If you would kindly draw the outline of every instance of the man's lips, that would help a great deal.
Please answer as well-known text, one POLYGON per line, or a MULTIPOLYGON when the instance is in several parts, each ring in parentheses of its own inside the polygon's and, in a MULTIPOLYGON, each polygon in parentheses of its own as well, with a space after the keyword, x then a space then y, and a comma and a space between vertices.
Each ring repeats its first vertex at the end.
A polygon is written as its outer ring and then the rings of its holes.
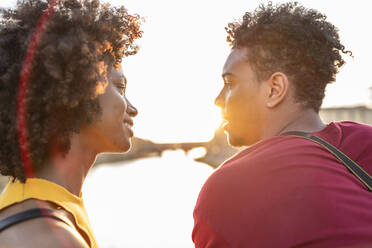
POLYGON ((221 125, 224 130, 229 124, 230 122, 228 119, 224 118, 223 117, 222 124, 221 125))
POLYGON ((229 125, 229 121, 223 121, 222 126, 222 127, 225 131, 228 125, 229 125))
POLYGON ((231 116, 228 116, 227 112, 224 110, 221 111, 222 118, 222 122, 221 126, 223 129, 223 130, 227 131, 228 126, 231 125, 231 116))
POLYGON ((222 123, 228 122, 229 120, 228 116, 227 115, 223 110, 221 113, 222 119, 222 123))

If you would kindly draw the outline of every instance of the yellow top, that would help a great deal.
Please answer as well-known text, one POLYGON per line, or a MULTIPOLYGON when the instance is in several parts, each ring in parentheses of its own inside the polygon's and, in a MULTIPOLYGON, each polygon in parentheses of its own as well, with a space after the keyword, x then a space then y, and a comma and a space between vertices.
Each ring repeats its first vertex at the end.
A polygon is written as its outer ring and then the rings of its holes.
POLYGON ((10 181, 3 191, 0 196, 0 210, 16 203, 19 203, 32 198, 51 202, 61 207, 73 216, 77 225, 86 235, 90 240, 90 248, 98 248, 97 243, 94 237, 84 205, 82 198, 76 196, 61 186, 46 180, 35 178, 28 178, 25 184, 24 184, 19 181, 14 182, 10 181))

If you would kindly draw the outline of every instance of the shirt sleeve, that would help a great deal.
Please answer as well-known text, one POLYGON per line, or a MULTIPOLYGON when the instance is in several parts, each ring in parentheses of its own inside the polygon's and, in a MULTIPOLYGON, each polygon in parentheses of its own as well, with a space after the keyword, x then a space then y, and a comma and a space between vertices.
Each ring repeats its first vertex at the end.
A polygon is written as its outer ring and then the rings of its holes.
POLYGON ((192 239, 195 245, 195 248, 230 248, 231 246, 216 232, 214 230, 210 225, 194 212, 194 218, 195 222, 194 227, 192 234, 192 239))

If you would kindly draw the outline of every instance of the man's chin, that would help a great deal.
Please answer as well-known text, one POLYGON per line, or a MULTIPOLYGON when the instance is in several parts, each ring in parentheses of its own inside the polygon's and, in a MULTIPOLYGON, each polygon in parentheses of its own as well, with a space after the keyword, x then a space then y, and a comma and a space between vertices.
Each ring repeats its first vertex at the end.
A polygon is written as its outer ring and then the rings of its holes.
POLYGON ((243 147, 241 146, 246 146, 245 142, 243 138, 234 136, 228 133, 227 134, 227 139, 228 143, 231 147, 238 148, 243 147))
POLYGON ((237 148, 246 147, 254 144, 260 141, 252 137, 248 137, 248 135, 242 135, 234 134, 227 132, 227 136, 228 144, 232 147, 237 148))

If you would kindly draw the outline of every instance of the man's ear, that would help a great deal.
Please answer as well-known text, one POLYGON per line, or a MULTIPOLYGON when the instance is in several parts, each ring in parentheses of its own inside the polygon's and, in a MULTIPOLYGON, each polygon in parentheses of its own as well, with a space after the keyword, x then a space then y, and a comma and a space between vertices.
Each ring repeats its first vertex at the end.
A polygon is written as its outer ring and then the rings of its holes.
POLYGON ((271 75, 271 77, 266 81, 267 91, 266 106, 269 108, 273 108, 277 106, 284 100, 288 93, 289 83, 288 77, 283 73, 279 72, 276 72, 271 75))

